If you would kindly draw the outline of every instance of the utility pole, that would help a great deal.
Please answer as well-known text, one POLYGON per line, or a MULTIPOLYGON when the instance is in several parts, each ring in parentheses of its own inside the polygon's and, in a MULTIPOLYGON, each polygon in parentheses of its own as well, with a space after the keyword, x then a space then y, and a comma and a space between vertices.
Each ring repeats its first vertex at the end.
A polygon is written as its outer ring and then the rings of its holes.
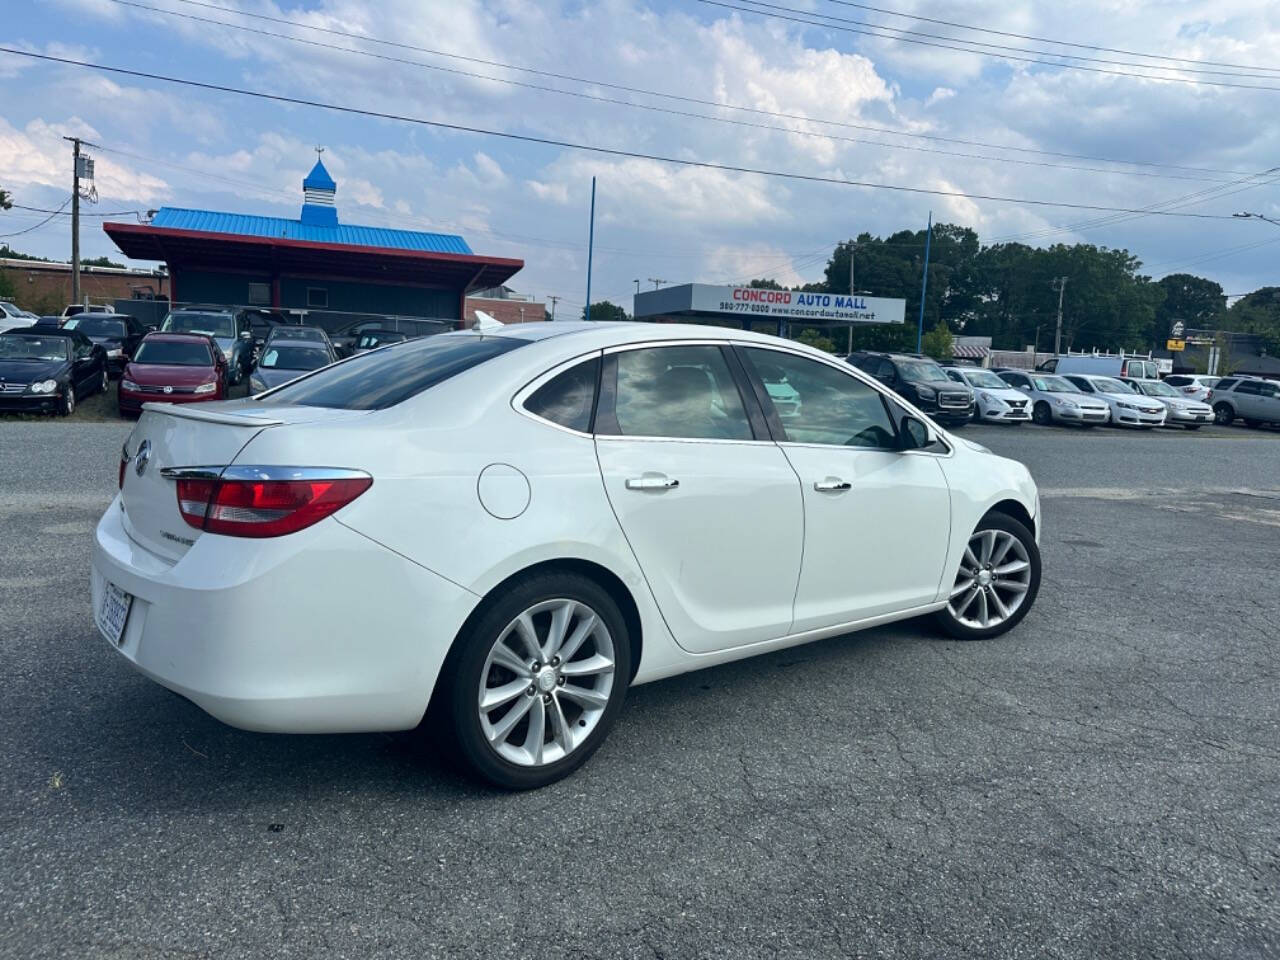
POLYGON ((659 289, 661 284, 666 282, 664 278, 647 278, 649 282, 653 282, 655 290, 659 289))
POLYGON ((930 210, 928 221, 922 278, 922 282, 916 351, 920 353, 922 349, 923 321, 924 317, 925 301, 927 290, 927 276, 929 261, 931 241, 931 212, 930 210))
POLYGON ((555 319, 555 313, 556 303, 563 297, 556 295, 548 295, 547 299, 551 302, 551 314, 550 318, 553 322, 555 319))
POLYGON ((81 153, 81 145, 94 146, 78 137, 62 137, 73 144, 73 191, 71 200, 72 204, 72 303, 81 303, 81 280, 79 230, 80 208, 80 179, 93 180, 93 159, 81 153))
POLYGON ((596 178, 592 176, 591 193, 587 273, 586 284, 586 303, 584 315, 584 320, 590 321, 591 295, 592 265, 594 238, 594 221, 596 186, 596 178))
POLYGON ((640 284, 641 282, 639 278, 635 278, 633 282, 635 283, 636 287, 636 295, 640 294, 640 284))
POLYGON ((1062 320, 1063 295, 1068 278, 1066 276, 1055 278, 1050 284, 1059 292, 1054 349, 1055 356, 1061 354, 1062 320))

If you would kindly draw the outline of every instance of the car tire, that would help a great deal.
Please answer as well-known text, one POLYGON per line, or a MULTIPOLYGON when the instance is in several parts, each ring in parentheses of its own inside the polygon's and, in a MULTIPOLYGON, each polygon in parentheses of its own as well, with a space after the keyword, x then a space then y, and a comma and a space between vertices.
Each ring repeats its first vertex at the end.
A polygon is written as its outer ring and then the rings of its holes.
POLYGON ((76 407, 76 401, 73 383, 68 382, 63 391, 58 408, 58 414, 65 417, 73 414, 76 407))
POLYGON ((952 586, 947 606, 935 614, 935 620, 944 632, 957 639, 968 640, 988 639, 1003 634, 1018 624, 1034 604, 1041 580, 1041 557, 1034 537, 1024 524, 1004 513, 992 512, 983 517, 971 535, 952 586))
POLYGON ((1038 425, 1045 426, 1052 424, 1052 415, 1051 410, 1047 402, 1043 401, 1039 401, 1033 406, 1032 413, 1032 420, 1038 425))
POLYGON ((631 640, 627 624, 613 597, 595 581, 578 573, 537 574, 504 586, 486 600, 457 637, 438 680, 426 723, 438 745, 465 773, 506 790, 525 790, 545 786, 573 773, 601 745, 621 709, 631 674, 631 640), (567 649, 580 629, 592 628, 561 664, 556 654, 554 627, 561 616, 559 635, 567 649), (536 661, 519 626, 521 620, 531 626, 542 652, 536 661), (525 656, 519 675, 509 665, 512 651, 525 656), (491 691, 493 706, 482 710, 481 688, 491 691), (613 667, 590 674, 583 672, 611 659, 613 667), (515 694, 509 691, 523 683, 529 685, 515 694), (541 655, 553 658, 541 664, 541 655))
POLYGON ((1226 403, 1219 403, 1213 407, 1215 419, 1215 423, 1220 426, 1226 426, 1231 424, 1235 418, 1234 410, 1226 403))
POLYGON ((109 391, 109 375, 105 365, 102 369, 98 392, 105 394, 109 391))

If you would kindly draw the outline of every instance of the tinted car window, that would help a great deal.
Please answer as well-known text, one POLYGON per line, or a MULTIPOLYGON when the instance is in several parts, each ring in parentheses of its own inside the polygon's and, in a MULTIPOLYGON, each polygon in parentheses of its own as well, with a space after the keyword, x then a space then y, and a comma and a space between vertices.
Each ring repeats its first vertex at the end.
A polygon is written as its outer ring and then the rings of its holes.
POLYGON ((66 360, 68 355, 67 337, 59 336, 42 337, 30 336, 12 336, 0 335, 0 359, 33 360, 66 360))
POLYGON ((214 363, 207 344, 190 342, 155 340, 149 340, 142 343, 132 362, 142 364, 153 364, 191 366, 210 366, 214 363))
POLYGON ((1224 378, 1217 381, 1213 388, 1216 392, 1231 390, 1237 382, 1235 378, 1224 378))
POLYGON ((1075 386, 1079 388, 1081 392, 1094 394, 1095 390, 1092 384, 1086 379, 1082 377, 1072 376, 1067 376, 1066 379, 1075 386))
POLYGON ((1240 381, 1234 389, 1234 392, 1240 394, 1257 394, 1260 392, 1258 383, 1250 381, 1240 381))
POLYGON ((1195 382, 1189 377, 1178 375, 1166 377, 1165 382, 1174 386, 1179 387, 1192 385, 1195 382))
POLYGON ((160 329, 165 332, 194 332, 222 338, 230 338, 235 336, 235 322, 232 314, 191 311, 172 312, 167 316, 160 329))
POLYGON ((735 382, 720 348, 713 346, 673 346, 631 350, 617 354, 616 362, 617 375, 614 413, 622 435, 678 438, 750 440, 754 436, 735 382))
POLYGON ((940 366, 930 361, 920 360, 899 361, 899 368, 904 379, 914 382, 932 383, 937 382, 946 382, 948 378, 940 366))
POLYGON ((531 413, 561 426, 581 432, 589 432, 596 388, 599 359, 594 358, 577 365, 555 377, 535 391, 524 403, 524 408, 531 413))
POLYGON ((329 364, 332 359, 327 350, 318 345, 312 345, 295 342, 276 345, 268 345, 258 365, 266 369, 307 370, 314 370, 329 364))
POLYGON ((88 314, 83 314, 67 321, 66 328, 76 330, 88 337, 123 338, 127 335, 124 321, 115 319, 108 319, 88 314))
POLYGON ((897 445, 896 433, 888 412, 878 392, 858 379, 818 361, 786 353, 749 347, 744 352, 755 371, 767 385, 771 380, 788 384, 792 395, 785 401, 793 404, 792 412, 781 418, 786 440, 791 442, 860 447, 891 448, 897 445))
POLYGON ((466 335, 454 336, 445 335, 408 342, 385 350, 367 352, 262 395, 257 401, 269 404, 294 404, 342 409, 374 410, 393 406, 475 366, 524 345, 526 341, 516 338, 466 335))

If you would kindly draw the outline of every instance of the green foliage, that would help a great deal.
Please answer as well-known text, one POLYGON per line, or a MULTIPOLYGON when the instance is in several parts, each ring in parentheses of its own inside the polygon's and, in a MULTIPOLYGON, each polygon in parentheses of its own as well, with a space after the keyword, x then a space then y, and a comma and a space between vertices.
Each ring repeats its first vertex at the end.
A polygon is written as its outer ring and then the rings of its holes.
POLYGON ((9 247, 7 243, 0 243, 0 258, 25 260, 45 262, 51 262, 46 258, 32 255, 17 251, 9 247))
POLYGON ((939 360, 951 357, 953 352, 953 336, 945 321, 939 320, 937 324, 922 336, 922 351, 929 356, 939 360))
POLYGON ((1167 338, 1174 322, 1182 320, 1187 328, 1216 329, 1221 321, 1226 309, 1226 300, 1221 284, 1193 275, 1182 273, 1169 275, 1156 282, 1166 295, 1157 310, 1156 321, 1156 339, 1167 338))
MULTIPOLYGON (((624 308, 606 300, 591 304, 589 319, 594 322, 615 321, 625 321, 630 319, 624 308)), ((585 307, 582 319, 588 319, 585 307)))
POLYGON ((11 301, 14 300, 17 294, 14 286, 6 272, 0 272, 0 299, 11 301))
POLYGON ((12 206, 11 195, 6 191, 0 189, 0 210, 9 210, 12 206))
POLYGON ((96 258, 84 259, 81 262, 82 266, 103 267, 124 268, 125 264, 113 261, 104 255, 96 258))
POLYGON ((773 279, 760 278, 751 280, 747 286, 758 289, 781 290, 785 289, 779 282, 773 279))
POLYGON ((806 327, 795 339, 799 342, 829 353, 835 353, 837 348, 835 341, 814 327, 806 327))
POLYGON ((1232 331, 1258 334, 1263 337, 1265 348, 1269 354, 1280 354, 1280 287, 1270 286, 1261 288, 1236 301, 1226 313, 1221 326, 1232 331))

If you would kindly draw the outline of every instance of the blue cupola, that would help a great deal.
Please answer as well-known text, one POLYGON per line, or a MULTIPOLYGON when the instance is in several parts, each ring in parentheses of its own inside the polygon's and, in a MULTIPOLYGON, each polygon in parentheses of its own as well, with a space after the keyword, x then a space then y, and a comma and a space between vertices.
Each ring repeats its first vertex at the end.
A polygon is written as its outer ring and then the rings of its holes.
POLYGON ((336 184, 318 156, 314 166, 303 182, 304 200, 300 219, 303 224, 317 226, 338 226, 338 220, 335 202, 336 184))

